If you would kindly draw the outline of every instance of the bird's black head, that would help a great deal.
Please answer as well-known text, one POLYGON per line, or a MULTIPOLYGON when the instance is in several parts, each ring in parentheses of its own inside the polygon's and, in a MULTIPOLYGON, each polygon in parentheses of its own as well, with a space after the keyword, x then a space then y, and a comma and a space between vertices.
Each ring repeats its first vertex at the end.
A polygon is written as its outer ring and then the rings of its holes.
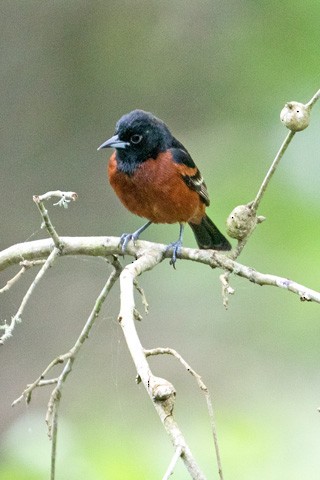
POLYGON ((120 118, 116 125, 115 135, 101 145, 98 149, 107 148, 115 148, 117 151, 118 168, 128 174, 132 174, 138 165, 150 158, 156 158, 159 153, 171 147, 172 139, 173 138, 165 123, 150 113, 142 110, 135 110, 120 118))

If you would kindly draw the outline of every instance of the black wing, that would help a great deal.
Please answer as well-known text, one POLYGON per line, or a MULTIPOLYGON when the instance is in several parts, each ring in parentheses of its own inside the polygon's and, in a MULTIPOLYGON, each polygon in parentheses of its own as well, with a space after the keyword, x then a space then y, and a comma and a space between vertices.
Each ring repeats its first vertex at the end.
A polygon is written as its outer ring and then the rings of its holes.
POLYGON ((205 205, 209 206, 210 201, 206 185, 202 176, 199 170, 190 155, 178 141, 175 142, 182 147, 174 148, 170 149, 174 161, 179 167, 180 173, 184 181, 189 188, 196 191, 198 193, 205 205))

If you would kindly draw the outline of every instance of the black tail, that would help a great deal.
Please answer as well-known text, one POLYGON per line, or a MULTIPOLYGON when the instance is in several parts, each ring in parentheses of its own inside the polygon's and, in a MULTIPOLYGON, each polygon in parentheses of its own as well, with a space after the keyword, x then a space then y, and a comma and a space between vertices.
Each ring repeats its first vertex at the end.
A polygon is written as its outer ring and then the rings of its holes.
POLYGON ((207 215, 202 218, 201 224, 188 223, 192 229, 196 239, 198 245, 200 249, 209 249, 220 250, 224 251, 231 250, 231 245, 218 229, 207 215))

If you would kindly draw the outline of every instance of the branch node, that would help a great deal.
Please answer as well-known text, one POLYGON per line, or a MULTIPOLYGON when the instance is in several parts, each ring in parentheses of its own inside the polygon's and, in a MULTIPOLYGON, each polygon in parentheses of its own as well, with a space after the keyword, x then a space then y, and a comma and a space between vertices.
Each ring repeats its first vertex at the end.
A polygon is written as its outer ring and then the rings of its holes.
POLYGON ((133 311, 134 319, 137 321, 142 321, 143 319, 143 318, 139 311, 135 308, 134 309, 134 313, 133 311))
POLYGON ((305 302, 312 302, 312 299, 310 297, 307 293, 304 293, 300 295, 300 301, 305 302))
POLYGON ((227 272, 219 276, 222 286, 222 292, 223 304, 226 310, 228 309, 229 303, 229 295, 233 295, 236 291, 230 286, 229 281, 230 274, 231 273, 227 272))
POLYGON ((155 382, 152 388, 152 397, 154 401, 163 402, 167 401, 170 397, 171 397, 175 398, 176 394, 176 392, 172 384, 166 380, 162 378, 158 377, 154 377, 153 380, 155 382))
POLYGON ((298 132, 305 129, 309 126, 311 109, 309 105, 294 101, 291 101, 286 103, 280 114, 280 119, 283 124, 290 130, 294 132, 298 132))
POLYGON ((175 405, 176 393, 175 389, 171 383, 166 380, 162 378, 157 377, 153 377, 152 382, 153 386, 149 385, 149 389, 151 386, 151 396, 154 402, 161 405, 162 411, 161 415, 164 421, 173 414, 174 406, 175 405))
POLYGON ((227 232, 229 236, 238 240, 242 240, 245 238, 249 237, 255 228, 257 223, 261 223, 261 216, 259 222, 255 211, 252 207, 252 203, 247 205, 240 205, 234 208, 227 220, 227 232))
POLYGON ((265 221, 266 219, 266 217, 261 215, 257 216, 257 224, 259 224, 265 221))

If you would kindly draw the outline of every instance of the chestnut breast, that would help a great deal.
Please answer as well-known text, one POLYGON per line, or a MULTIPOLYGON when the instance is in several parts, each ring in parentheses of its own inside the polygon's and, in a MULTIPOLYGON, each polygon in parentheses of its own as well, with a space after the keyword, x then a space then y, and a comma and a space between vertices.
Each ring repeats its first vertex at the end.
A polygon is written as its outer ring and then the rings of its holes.
POLYGON ((200 223, 204 214, 205 206, 201 200, 198 193, 187 186, 181 175, 189 174, 191 173, 184 171, 189 168, 174 162, 169 152, 164 152, 159 154, 156 160, 151 158, 145 161, 139 165, 131 176, 118 170, 117 167, 116 152, 110 158, 108 168, 109 181, 121 201, 130 211, 155 223, 168 223, 187 222, 200 223))

